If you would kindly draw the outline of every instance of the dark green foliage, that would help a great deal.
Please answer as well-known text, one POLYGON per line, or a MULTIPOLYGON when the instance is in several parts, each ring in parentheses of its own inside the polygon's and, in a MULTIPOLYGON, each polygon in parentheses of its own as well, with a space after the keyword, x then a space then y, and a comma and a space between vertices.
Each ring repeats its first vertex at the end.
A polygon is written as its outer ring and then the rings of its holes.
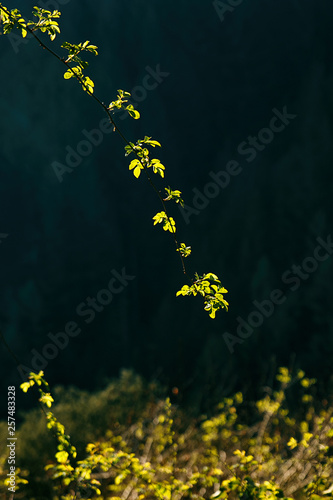
MULTIPOLYGON (((52 396, 41 389, 41 399, 48 415, 56 418, 59 426, 65 425, 65 438, 73 449, 67 453, 62 444, 63 438, 52 438, 52 430, 46 430, 45 416, 34 411, 27 414, 18 434, 18 462, 21 477, 28 480, 28 484, 21 484, 16 498, 64 500, 84 498, 98 499, 125 498, 129 492, 135 498, 165 500, 185 498, 199 499, 222 498, 239 499, 282 498, 289 497, 315 500, 332 498, 331 487, 333 472, 332 442, 333 432, 333 407, 326 402, 317 410, 313 406, 312 387, 315 381, 307 378, 301 370, 293 378, 286 368, 280 368, 276 377, 277 390, 266 388, 266 395, 252 406, 257 411, 248 413, 241 392, 222 400, 211 417, 190 418, 179 408, 170 404, 157 384, 146 384, 141 378, 129 371, 122 372, 121 376, 95 395, 74 389, 67 391, 60 388, 55 391, 57 403, 48 411, 52 396), (298 412, 293 415, 288 410, 286 399, 289 388, 300 383, 298 412)), ((6 456, 1 456, 3 465, 6 456)))
MULTIPOLYGON (((147 385, 142 378, 130 371, 123 369, 119 379, 109 383, 105 389, 93 394, 72 387, 68 388, 56 387, 54 393, 58 402, 54 407, 54 413, 65 427, 76 447, 79 458, 83 458, 87 443, 93 440, 102 438, 110 428, 117 429, 123 429, 139 418, 150 405, 154 405, 158 399, 162 397, 165 391, 155 381, 147 385)), ((25 416, 19 432, 17 452, 17 466, 29 470, 33 491, 40 481, 34 479, 43 477, 45 464, 52 460, 56 452, 57 448, 55 439, 46 427, 45 415, 38 409, 28 412, 25 416)), ((7 427, 1 423, 0 430, 2 443, 7 431, 7 427)))

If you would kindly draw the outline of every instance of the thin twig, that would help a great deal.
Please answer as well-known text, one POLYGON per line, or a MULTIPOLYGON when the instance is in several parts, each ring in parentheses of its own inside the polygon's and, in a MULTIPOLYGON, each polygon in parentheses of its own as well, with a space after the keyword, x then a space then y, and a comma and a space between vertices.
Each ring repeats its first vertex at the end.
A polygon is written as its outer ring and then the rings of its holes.
MULTIPOLYGON (((115 130, 122 139, 132 150, 145 171, 149 182, 159 198, 165 212, 168 221, 172 229, 172 234, 177 251, 180 248, 176 237, 174 227, 171 223, 163 198, 148 173, 148 169, 131 144, 126 138, 115 122, 107 106, 92 92, 89 89, 80 75, 74 72, 68 61, 61 57, 49 47, 35 34, 33 29, 29 28, 27 25, 23 28, 33 36, 43 49, 47 50, 50 54, 63 64, 64 64, 67 69, 71 71, 74 76, 84 88, 87 93, 100 105, 108 117, 115 130)), ((11 12, 6 8, 0 5, 0 10, 4 12, 18 25, 22 28, 23 26, 11 16, 11 12)), ((183 273, 188 277, 186 270, 184 259, 180 252, 178 252, 181 262, 183 273)))

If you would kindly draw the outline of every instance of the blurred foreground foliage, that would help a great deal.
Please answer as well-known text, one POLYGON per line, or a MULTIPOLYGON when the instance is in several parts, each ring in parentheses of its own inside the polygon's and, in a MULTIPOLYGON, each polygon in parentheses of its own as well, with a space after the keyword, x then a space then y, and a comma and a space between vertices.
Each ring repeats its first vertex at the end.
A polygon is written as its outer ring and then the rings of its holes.
MULTIPOLYGON (((276 386, 264 389, 262 398, 254 403, 245 402, 241 393, 223 399, 212 414, 195 417, 166 398, 166 391, 156 383, 147 383, 139 376, 128 370, 123 370, 119 379, 112 382, 102 391, 92 394, 73 388, 55 388, 54 395, 55 403, 52 408, 52 396, 41 389, 43 380, 39 374, 34 376, 41 396, 40 401, 46 408, 48 429, 44 413, 38 410, 27 412, 17 434, 17 499, 44 500, 94 499, 133 500, 139 499, 178 500, 182 498, 203 499, 262 499, 289 498, 318 500, 333 498, 333 406, 328 400, 314 401, 315 380, 306 378, 301 370, 292 377, 287 368, 280 368, 276 377, 276 386), (297 412, 288 410, 288 400, 297 398, 297 412), (57 438, 49 431, 56 430, 57 438)), ((6 450, 0 454, 1 493, 8 494, 6 475, 8 471, 6 450)), ((0 422, 1 437, 6 437, 7 424, 0 422)))

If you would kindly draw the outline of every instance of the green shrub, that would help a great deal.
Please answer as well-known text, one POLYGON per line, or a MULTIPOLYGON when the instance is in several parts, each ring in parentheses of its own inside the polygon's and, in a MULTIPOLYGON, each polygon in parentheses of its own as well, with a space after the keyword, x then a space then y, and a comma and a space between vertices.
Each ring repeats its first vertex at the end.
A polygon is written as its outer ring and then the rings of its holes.
POLYGON ((242 410, 244 406, 242 394, 238 393, 220 402, 213 417, 187 418, 183 410, 170 404, 169 399, 161 398, 163 391, 155 383, 147 384, 138 376, 128 371, 122 372, 120 379, 111 383, 105 390, 92 394, 74 389, 66 393, 63 388, 56 391, 59 401, 50 412, 53 397, 43 389, 44 376, 34 374, 32 381, 40 382, 40 401, 46 412, 50 431, 46 431, 45 416, 33 411, 28 413, 18 432, 18 464, 29 484, 21 484, 17 498, 68 500, 74 498, 108 499, 131 498, 167 500, 185 498, 198 499, 221 498, 307 498, 314 500, 333 498, 333 460, 332 455, 333 425, 333 407, 328 405, 316 411, 312 403, 311 386, 315 383, 299 372, 293 379, 286 368, 280 368, 277 378, 279 386, 276 390, 267 390, 267 394, 253 405, 256 410, 255 417, 242 410), (300 384, 300 405, 296 416, 291 416, 286 405, 286 395, 290 386, 300 384), (59 418, 66 422, 66 435, 59 418))

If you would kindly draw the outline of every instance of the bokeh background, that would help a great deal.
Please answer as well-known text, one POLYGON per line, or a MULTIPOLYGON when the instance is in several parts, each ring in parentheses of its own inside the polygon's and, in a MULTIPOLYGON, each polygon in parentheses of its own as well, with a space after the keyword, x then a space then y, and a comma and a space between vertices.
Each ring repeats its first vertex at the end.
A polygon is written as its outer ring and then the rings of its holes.
MULTIPOLYGON (((139 121, 119 116, 118 124, 131 141, 149 135, 163 143, 158 156, 167 168, 166 184, 181 190, 186 204, 196 210, 187 218, 175 207, 173 214, 178 221, 179 240, 191 245, 194 253, 187 265, 192 273, 216 272, 229 292, 230 311, 210 320, 199 298, 175 298, 175 292, 185 283, 172 238, 151 223, 153 215, 161 209, 157 198, 143 177, 137 181, 129 171, 121 141, 115 133, 103 134, 103 141, 59 182, 53 167, 55 162, 65 164, 68 146, 76 151, 86 132, 99 128, 103 112, 74 80, 64 81, 62 65, 30 39, 23 41, 16 35, 0 37, 0 94, 1 241, 0 327, 22 365, 32 368, 33 348, 41 354, 50 341, 48 334, 62 332, 69 321, 75 321, 82 331, 43 368, 50 384, 71 384, 96 391, 125 367, 178 389, 177 401, 204 412, 219 398, 240 389, 249 394, 270 383, 279 365, 301 368, 318 380, 318 389, 324 395, 332 381, 333 329, 333 256, 320 263, 294 291, 282 276, 313 255, 319 237, 326 241, 332 230, 333 35, 332 28, 333 3, 323 0, 245 0, 223 12, 223 2, 188 1, 98 0, 36 2, 41 7, 61 10, 61 34, 52 45, 61 55, 60 43, 89 40, 100 48, 98 57, 89 56, 88 74, 95 81, 95 93, 105 104, 115 99, 118 88, 133 92, 133 102, 142 115, 139 121), (112 270, 122 271, 136 277, 88 324, 75 312, 78 305, 107 286, 112 270), (280 289, 286 299, 242 342, 228 349, 225 332, 236 336, 239 316, 245 321, 256 308, 253 302, 267 300, 274 289, 280 289), (241 171, 213 198, 197 201, 212 180, 210 173, 221 173, 231 160, 237 161, 241 171), (266 130, 276 110, 284 111, 296 117, 272 138, 266 130), (250 137, 259 137, 264 138, 252 155, 244 153, 250 137), (147 88, 148 76, 157 71, 155 88, 147 88)), ((22 379, 6 350, 1 346, 1 385, 20 385, 22 379)), ((6 3, 30 17, 34 2, 20 0, 6 3)))

